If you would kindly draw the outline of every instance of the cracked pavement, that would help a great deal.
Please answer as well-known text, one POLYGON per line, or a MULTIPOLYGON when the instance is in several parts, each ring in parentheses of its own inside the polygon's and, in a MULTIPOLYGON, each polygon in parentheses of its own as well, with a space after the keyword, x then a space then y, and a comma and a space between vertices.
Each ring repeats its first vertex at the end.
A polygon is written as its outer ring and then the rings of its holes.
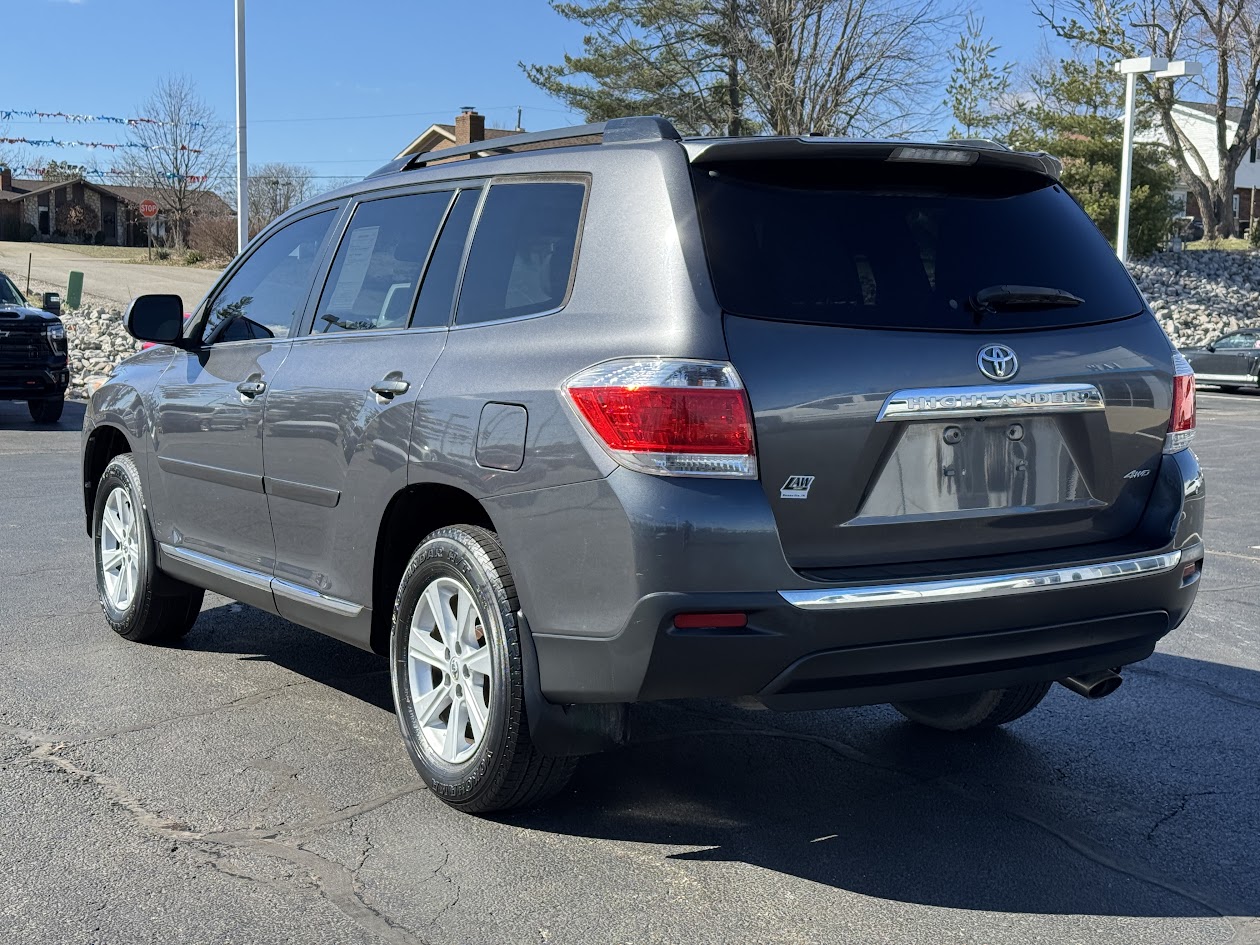
POLYGON ((636 708, 630 747, 585 761, 571 787, 547 808, 483 820, 454 813, 428 794, 399 742, 383 660, 213 594, 184 644, 168 649, 129 644, 111 634, 98 611, 78 488, 80 406, 69 405, 60 429, 33 429, 23 405, 0 403, 0 541, 6 572, 0 595, 0 941, 33 945, 151 943, 644 943, 648 942, 1043 943, 1260 943, 1260 619, 1260 476, 1260 396, 1201 394, 1197 451, 1209 475, 1209 553, 1198 604, 1190 619, 1108 699, 1091 704, 1058 687, 1036 712, 997 734, 955 739, 918 731, 885 707, 783 715, 718 702, 667 703, 636 708))

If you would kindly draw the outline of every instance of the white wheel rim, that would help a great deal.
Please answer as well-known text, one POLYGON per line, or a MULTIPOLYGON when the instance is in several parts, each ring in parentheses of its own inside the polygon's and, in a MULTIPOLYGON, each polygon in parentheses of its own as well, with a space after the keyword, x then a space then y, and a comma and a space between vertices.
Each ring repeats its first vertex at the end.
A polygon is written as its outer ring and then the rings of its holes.
POLYGON ((123 486, 115 486, 106 499, 99 530, 100 566, 106 600, 116 611, 125 612, 130 608, 137 593, 139 578, 140 529, 138 512, 133 506, 129 490, 123 486))
POLYGON ((448 577, 438 577, 421 594, 410 623, 407 663, 412 702, 419 732, 433 752, 449 763, 458 764, 470 758, 481 744, 489 718, 493 669, 483 615, 473 594, 460 582, 448 577))

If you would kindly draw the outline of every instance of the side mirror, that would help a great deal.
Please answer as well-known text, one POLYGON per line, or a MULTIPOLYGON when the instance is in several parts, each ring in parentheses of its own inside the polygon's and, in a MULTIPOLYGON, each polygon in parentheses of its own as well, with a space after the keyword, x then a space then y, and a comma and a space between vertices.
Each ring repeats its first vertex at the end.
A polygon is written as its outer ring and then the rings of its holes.
POLYGON ((153 294, 136 297, 129 305, 124 316, 124 327, 132 336, 140 341, 179 346, 183 342, 182 332, 184 323, 183 314, 183 303, 180 296, 171 294, 153 294))
POLYGON ((58 293, 54 292, 46 292, 42 294, 42 307, 44 311, 54 315, 61 315, 61 299, 58 293))
POLYGON ((1216 347, 1215 343, 1209 343, 1205 346, 1207 351, 1213 353, 1216 351, 1216 347))

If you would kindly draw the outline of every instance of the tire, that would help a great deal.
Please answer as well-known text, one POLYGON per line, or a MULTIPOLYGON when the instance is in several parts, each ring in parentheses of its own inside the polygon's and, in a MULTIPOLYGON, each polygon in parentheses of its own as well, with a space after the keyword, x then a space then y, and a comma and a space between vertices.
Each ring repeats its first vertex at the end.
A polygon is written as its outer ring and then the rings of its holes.
POLYGON ((120 454, 109 463, 98 482, 93 515, 93 541, 98 595, 106 620, 114 631, 127 640, 155 644, 175 642, 187 633, 200 610, 205 592, 159 572, 156 567, 153 539, 148 519, 139 472, 132 454, 120 454))
POLYGON ((576 759, 544 756, 532 745, 527 724, 517 595, 502 547, 494 533, 480 527, 461 525, 434 531, 415 551, 402 577, 393 612, 390 649, 391 680, 400 729, 414 765, 433 793, 453 808, 477 814, 531 806, 552 797, 566 785, 576 767, 576 759))
POLYGON ((991 729, 1018 719, 1030 712, 1041 702, 1051 687, 1052 682, 1041 682, 1001 689, 896 703, 892 706, 910 721, 939 730, 957 732, 991 729))
POLYGON ((63 397, 38 399, 28 401, 28 407, 32 420, 37 423, 46 424, 55 424, 60 420, 64 407, 64 395, 63 397))

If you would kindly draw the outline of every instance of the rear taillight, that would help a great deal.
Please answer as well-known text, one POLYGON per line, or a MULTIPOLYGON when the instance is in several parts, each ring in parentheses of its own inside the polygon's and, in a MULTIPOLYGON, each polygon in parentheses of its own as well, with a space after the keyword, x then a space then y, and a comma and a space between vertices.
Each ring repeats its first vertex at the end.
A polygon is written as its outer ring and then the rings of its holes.
POLYGON ((743 385, 733 367, 727 362, 675 359, 624 359, 598 364, 569 379, 564 389, 583 421, 620 464, 632 469, 661 475, 757 478, 757 469, 751 413, 743 385))
POLYGON ((1187 448, 1193 439, 1196 426, 1196 405, 1195 380, 1193 369, 1183 356, 1176 354, 1174 360, 1173 392, 1171 417, 1163 451, 1166 454, 1176 453, 1187 448))

